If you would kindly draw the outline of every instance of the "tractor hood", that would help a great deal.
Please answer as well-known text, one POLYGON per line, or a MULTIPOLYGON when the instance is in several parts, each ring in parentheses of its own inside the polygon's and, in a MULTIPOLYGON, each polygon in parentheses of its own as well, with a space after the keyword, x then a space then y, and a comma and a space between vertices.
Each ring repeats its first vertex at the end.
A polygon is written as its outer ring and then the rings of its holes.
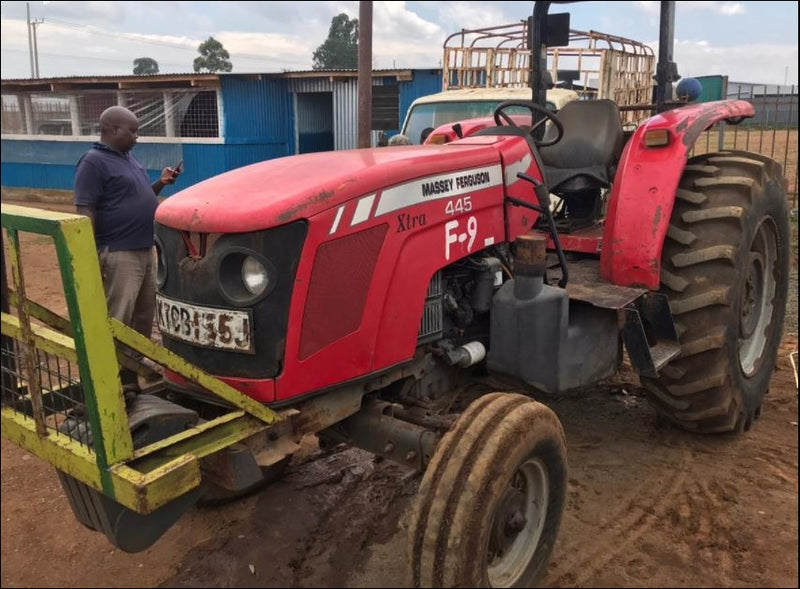
POLYGON ((327 152, 292 156, 269 160, 230 171, 196 184, 166 199, 157 209, 156 222, 180 230, 209 233, 237 233, 259 230, 308 218, 353 199, 415 179, 499 162, 499 154, 494 145, 500 138, 486 136, 466 139, 442 146, 399 146, 327 152))

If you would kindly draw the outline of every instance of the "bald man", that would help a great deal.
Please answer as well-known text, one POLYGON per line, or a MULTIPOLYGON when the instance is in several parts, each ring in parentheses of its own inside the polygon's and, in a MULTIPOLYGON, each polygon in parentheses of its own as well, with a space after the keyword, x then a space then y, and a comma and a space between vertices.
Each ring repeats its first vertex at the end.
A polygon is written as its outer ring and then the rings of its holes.
MULTIPOLYGON (((146 171, 130 152, 137 142, 139 125, 137 117, 129 110, 120 106, 105 109, 100 118, 100 139, 79 161, 76 168, 74 186, 74 200, 77 212, 90 217, 93 226, 109 314, 147 337, 151 336, 155 304, 154 217, 158 201, 157 196, 165 185, 174 183, 179 171, 171 168, 164 168, 156 182, 151 184, 146 171)), ((136 372, 122 368, 119 372, 127 405, 141 391, 136 372)))

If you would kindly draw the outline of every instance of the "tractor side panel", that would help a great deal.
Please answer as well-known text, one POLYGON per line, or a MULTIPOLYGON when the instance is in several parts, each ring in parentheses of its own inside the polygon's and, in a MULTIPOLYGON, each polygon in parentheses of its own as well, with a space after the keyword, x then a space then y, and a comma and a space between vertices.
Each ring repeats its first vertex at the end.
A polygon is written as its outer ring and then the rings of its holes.
POLYGON ((378 315, 380 319, 378 338, 375 343, 375 370, 412 358, 416 347, 425 298, 431 278, 440 269, 504 239, 504 224, 502 202, 502 191, 500 187, 476 193, 472 196, 478 205, 466 215, 443 215, 447 201, 439 204, 439 210, 431 213, 442 217, 440 221, 425 231, 414 235, 405 240, 395 257, 387 257, 387 261, 394 262, 391 274, 391 283, 386 294, 385 306, 378 315))
POLYGON ((720 120, 752 116, 754 112, 752 105, 744 101, 719 101, 683 107, 657 115, 638 127, 623 151, 613 184, 603 235, 603 248, 601 254, 601 274, 604 279, 618 285, 658 289, 660 281, 660 263, 662 248, 669 224, 677 189, 688 155, 701 133, 720 120), (667 146, 647 147, 645 143, 646 135, 654 131, 667 131, 669 138, 667 146))
POLYGON ((364 196, 310 218, 308 237, 298 270, 289 317, 284 368, 276 381, 276 401, 282 401, 360 377, 412 358, 415 352, 424 301, 430 280, 438 269, 504 240, 502 168, 496 155, 484 165, 455 172, 420 178, 364 196))

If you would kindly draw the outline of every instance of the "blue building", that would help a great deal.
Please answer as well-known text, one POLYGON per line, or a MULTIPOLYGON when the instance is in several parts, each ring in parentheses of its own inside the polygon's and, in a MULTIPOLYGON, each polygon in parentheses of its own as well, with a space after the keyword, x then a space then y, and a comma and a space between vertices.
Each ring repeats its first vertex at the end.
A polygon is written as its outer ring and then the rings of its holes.
MULTIPOLYGON (((200 74, 92 77, 4 80, 0 82, 2 97, 2 186, 71 190, 76 161, 99 136, 99 115, 111 105, 124 105, 135 113, 140 121, 139 141, 134 153, 155 180, 162 168, 183 161, 184 172, 176 184, 163 190, 164 196, 223 172, 260 161, 301 153, 356 148, 357 139, 357 70, 315 71, 266 74, 200 74)), ((390 135, 398 131, 411 103, 418 97, 442 90, 442 70, 374 70, 372 112, 374 145, 381 130, 390 135)))

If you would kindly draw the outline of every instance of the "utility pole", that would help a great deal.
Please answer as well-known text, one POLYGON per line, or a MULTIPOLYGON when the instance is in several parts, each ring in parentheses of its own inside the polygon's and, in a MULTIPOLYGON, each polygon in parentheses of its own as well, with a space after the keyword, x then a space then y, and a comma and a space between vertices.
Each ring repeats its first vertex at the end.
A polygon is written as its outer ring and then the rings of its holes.
POLYGON ((358 81, 358 123, 357 148, 366 148, 371 146, 372 106, 372 1, 360 0, 359 5, 358 81))
POLYGON ((38 53, 37 34, 36 27, 45 21, 42 19, 36 19, 30 22, 33 32, 33 45, 34 67, 35 72, 33 77, 37 79, 40 77, 39 66, 38 53))
POLYGON ((30 12, 29 3, 26 2, 27 18, 28 41, 29 47, 29 53, 31 73, 31 78, 35 78, 34 60, 33 55, 32 32, 32 27, 30 17, 30 12))
POLYGON ((36 32, 36 27, 45 21, 42 19, 37 19, 31 20, 29 2, 26 2, 27 25, 28 33, 29 54, 31 73, 31 78, 39 79, 38 50, 36 32))

